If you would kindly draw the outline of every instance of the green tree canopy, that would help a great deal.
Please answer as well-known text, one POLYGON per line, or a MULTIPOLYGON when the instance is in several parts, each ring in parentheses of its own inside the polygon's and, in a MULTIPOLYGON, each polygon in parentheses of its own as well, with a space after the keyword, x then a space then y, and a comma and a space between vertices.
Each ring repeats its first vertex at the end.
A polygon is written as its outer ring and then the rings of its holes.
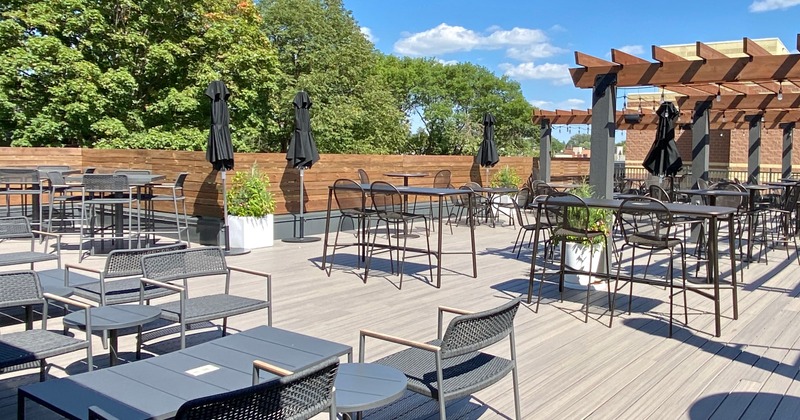
POLYGON ((262 116, 274 112, 276 83, 276 56, 266 37, 259 29, 260 18, 251 1, 182 0, 166 2, 155 0, 125 1, 48 0, 7 1, 0 11, 0 123, 6 144, 25 146, 56 146, 60 145, 159 148, 199 150, 205 145, 211 110, 204 95, 207 84, 214 79, 224 79, 234 94, 231 99, 232 135, 238 150, 257 150, 263 147, 269 133, 277 131, 277 127, 262 116))
POLYGON ((482 136, 483 127, 481 121, 484 113, 490 112, 496 117, 495 136, 501 154, 508 155, 531 154, 538 131, 530 122, 532 107, 524 98, 518 83, 505 77, 499 78, 483 67, 468 63, 445 65, 433 59, 384 56, 381 61, 381 72, 395 100, 410 121, 419 121, 421 126, 401 152, 423 154, 472 154, 476 152, 482 136))
POLYGON ((571 136, 569 140, 566 145, 568 147, 581 147, 585 149, 590 149, 591 143, 591 135, 587 133, 579 133, 571 136))
POLYGON ((361 32, 355 21, 339 0, 263 0, 258 3, 263 19, 263 29, 277 50, 282 76, 279 81, 280 102, 284 106, 275 116, 280 130, 273 142, 285 151, 294 123, 292 99, 298 90, 306 90, 314 103, 312 110, 312 128, 320 152, 332 153, 392 153, 397 144, 406 140, 408 130, 403 123, 403 116, 388 93, 386 84, 377 72, 376 64, 379 54, 361 32))

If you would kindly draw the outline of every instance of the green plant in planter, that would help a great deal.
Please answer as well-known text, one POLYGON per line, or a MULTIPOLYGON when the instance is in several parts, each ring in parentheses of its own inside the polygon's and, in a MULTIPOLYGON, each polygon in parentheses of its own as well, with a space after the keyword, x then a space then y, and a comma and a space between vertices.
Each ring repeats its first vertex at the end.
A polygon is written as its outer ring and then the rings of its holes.
POLYGON ((232 178, 229 189, 227 191, 228 211, 229 215, 243 217, 262 217, 275 212, 275 201, 272 193, 268 190, 270 186, 270 182, 267 174, 261 172, 255 163, 249 171, 237 171, 232 178))
MULTIPOLYGON (((588 228, 590 230, 605 232, 606 237, 610 236, 611 219, 614 214, 609 210, 589 207, 588 228)), ((584 209, 572 207, 568 208, 566 217, 570 220, 570 225, 577 226, 582 222, 582 217, 585 213, 584 209)), ((582 198, 589 198, 593 196, 594 191, 592 185, 583 183, 568 192, 582 198)), ((567 236, 568 241, 573 242, 577 242, 587 246, 591 246, 604 243, 604 238, 600 236, 590 239, 577 237, 567 236)), ((561 238, 555 237, 556 242, 561 238)))
POLYGON ((490 184, 492 188, 493 187, 518 188, 522 181, 516 171, 516 170, 508 165, 507 165, 498 171, 492 176, 490 184))

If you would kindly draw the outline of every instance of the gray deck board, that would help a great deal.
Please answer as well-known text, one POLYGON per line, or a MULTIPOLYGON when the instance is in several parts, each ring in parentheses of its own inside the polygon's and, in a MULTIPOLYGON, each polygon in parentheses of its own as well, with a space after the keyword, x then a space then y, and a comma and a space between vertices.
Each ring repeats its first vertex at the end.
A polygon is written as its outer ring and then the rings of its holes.
MULTIPOLYGON (((745 276, 739 289, 740 319, 732 320, 730 291, 722 290, 722 337, 714 337, 713 303, 692 293, 688 294, 689 328, 682 324, 682 298, 676 296, 674 338, 667 338, 669 308, 666 289, 636 284, 631 315, 627 315, 627 289, 618 294, 613 328, 608 329, 608 307, 605 292, 592 292, 589 323, 583 323, 584 292, 568 291, 561 303, 556 285, 546 282, 538 314, 534 304, 521 307, 515 322, 523 417, 532 419, 567 418, 617 419, 712 418, 797 418, 800 408, 800 268, 794 260, 787 262, 784 250, 769 251, 769 264, 754 263, 740 272, 745 276)), ((379 254, 365 284, 362 279, 363 267, 356 268, 355 248, 339 249, 330 278, 320 268, 322 243, 292 244, 275 241, 275 246, 228 259, 229 264, 273 273, 274 326, 354 346, 354 358, 358 357, 358 329, 368 329, 422 341, 436 338, 436 306, 450 306, 473 310, 487 309, 527 292, 531 250, 525 249, 520 260, 510 251, 517 231, 509 226, 477 226, 478 278, 472 278, 469 255, 445 255, 441 289, 434 288, 425 257, 408 259, 402 290, 397 289, 399 277, 389 272, 388 254, 379 254)), ((514 418, 510 376, 491 388, 448 404, 448 418, 457 419, 514 418)), ((368 412, 366 418, 438 419, 437 403, 409 392, 395 404, 368 412)), ((36 369, 0 374, 0 418, 10 418, 16 414, 16 387, 38 380, 36 369)), ((82 353, 53 358, 52 378, 85 372, 82 353)), ((264 280, 236 272, 231 290, 236 295, 263 296, 264 280)), ((146 342, 146 358, 179 348, 176 333, 146 342)), ((468 250, 468 229, 462 225, 452 234, 444 227, 444 250, 468 250)), ((229 330, 233 332, 265 323, 264 311, 229 318, 229 330)), ((400 348, 396 345, 367 340, 366 360, 371 361, 400 348)), ((192 296, 220 291, 220 281, 201 279, 188 285, 192 296)), ((220 328, 202 328, 188 332, 187 341, 192 344, 220 337, 220 328)), ((120 355, 133 362, 134 335, 120 337, 120 355)), ((31 418, 51 419, 59 417, 31 403, 26 409, 31 418)), ((94 345, 98 366, 107 367, 107 354, 96 335, 94 345)), ((2 333, 21 329, 19 321, 2 316, 2 333)), ((83 264, 98 268, 104 263, 102 255, 85 259, 83 264)), ((64 262, 77 262, 75 251, 65 251, 64 262)), ((720 263, 723 275, 731 274, 727 256, 720 263)), ((507 344, 492 346, 492 351, 507 355, 507 344)), ((49 326, 60 329, 59 310, 49 326)), ((662 258, 654 274, 663 274, 665 264, 662 258)), ((424 246, 424 237, 413 240, 412 246, 424 246)))

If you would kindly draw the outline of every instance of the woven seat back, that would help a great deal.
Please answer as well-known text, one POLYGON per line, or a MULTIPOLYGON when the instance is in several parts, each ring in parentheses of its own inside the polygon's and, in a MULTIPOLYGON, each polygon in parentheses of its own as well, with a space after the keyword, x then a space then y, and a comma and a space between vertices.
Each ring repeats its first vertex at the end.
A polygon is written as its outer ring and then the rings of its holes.
POLYGON ((33 234, 31 229, 30 222, 26 216, 14 216, 12 217, 0 217, 0 239, 31 238, 33 238, 33 234))
POLYGON ((181 406, 176 415, 175 420, 215 419, 220 420, 276 420, 280 419, 291 420, 307 419, 327 409, 333 402, 333 387, 339 363, 337 359, 330 359, 309 368, 281 378, 242 389, 188 401, 181 406))
POLYGON ((140 169, 119 169, 114 171, 114 174, 135 175, 150 175, 151 171, 150 170, 140 169))
POLYGON ((105 194, 103 193, 129 192, 129 183, 127 175, 121 174, 85 174, 83 177, 83 185, 86 192, 90 193, 105 194))
POLYGON ((530 191, 527 187, 523 187, 517 194, 514 200, 514 205, 516 217, 518 222, 520 226, 527 224, 527 218, 523 214, 522 210, 529 204, 531 196, 530 191))
MULTIPOLYGON (((738 209, 743 207, 744 201, 744 196, 717 196, 716 199, 716 205, 726 207, 736 208, 738 209)), ((715 190, 736 191, 742 191, 738 185, 728 182, 720 183, 715 186, 715 190)))
POLYGON ((37 170, 46 172, 55 171, 61 171, 70 170, 70 166, 66 165, 39 165, 38 167, 37 165, 37 170))
POLYGON ((496 308, 466 315, 459 315, 451 320, 442 338, 441 349, 442 358, 454 357, 479 350, 498 342, 508 336, 513 328, 513 321, 522 298, 516 298, 496 308))
POLYGON ((638 242, 633 238, 647 238, 654 241, 665 240, 670 237, 671 230, 673 226, 671 213, 662 202, 654 198, 645 196, 641 196, 627 199, 623 201, 617 214, 618 221, 625 243, 638 242))
POLYGON ((404 218, 403 212, 404 204, 403 195, 398 191, 396 187, 389 183, 381 181, 376 181, 371 184, 370 194, 374 209, 378 217, 383 220, 391 222, 401 222, 404 218))
POLYGON ((165 246, 136 249, 113 250, 109 252, 104 271, 104 279, 127 277, 142 276, 142 257, 148 255, 186 249, 188 244, 182 242, 165 246))
POLYGON ((29 270, 25 271, 11 272, 0 273, 0 307, 11 307, 38 304, 43 303, 42 291, 39 279, 35 272, 29 270))
POLYGON ((0 169, 0 184, 38 184, 40 181, 39 171, 35 169, 9 168, 0 169))
POLYGON ((201 247, 168 252, 164 252, 143 256, 141 260, 143 277, 164 282, 183 279, 228 273, 227 267, 222 249, 218 247, 201 247))
POLYGON ((336 203, 339 210, 346 213, 362 213, 365 209, 366 196, 363 190, 359 184, 352 180, 346 179, 339 179, 334 182, 333 192, 336 203))

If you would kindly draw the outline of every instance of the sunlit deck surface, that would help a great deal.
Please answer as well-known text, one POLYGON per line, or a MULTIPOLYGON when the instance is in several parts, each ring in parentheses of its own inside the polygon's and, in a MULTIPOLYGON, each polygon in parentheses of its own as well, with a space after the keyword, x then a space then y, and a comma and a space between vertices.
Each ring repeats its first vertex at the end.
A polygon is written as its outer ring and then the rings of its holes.
MULTIPOLYGON (((787 260, 785 250, 769 251, 769 263, 750 263, 739 289, 739 320, 732 320, 730 291, 722 291, 722 337, 714 337, 713 302, 689 293, 689 329, 677 321, 673 338, 667 338, 669 305, 666 290, 655 286, 635 285, 632 315, 619 311, 612 328, 608 329, 608 307, 605 292, 593 292, 589 323, 583 323, 583 291, 570 291, 560 303, 556 285, 545 283, 543 302, 537 314, 534 305, 522 305, 515 322, 523 418, 671 419, 796 418, 800 415, 800 299, 800 267, 794 258, 787 260)), ((389 273, 388 254, 378 254, 366 285, 356 264, 356 247, 339 250, 330 278, 321 268, 322 243, 293 244, 276 241, 275 246, 228 259, 230 264, 273 273, 274 326, 353 346, 357 361, 359 329, 369 329, 421 341, 436 338, 437 306, 442 305, 473 310, 487 309, 527 292, 531 251, 526 248, 519 260, 511 251, 517 228, 505 224, 494 228, 484 225, 476 226, 478 277, 472 279, 470 255, 445 255, 441 290, 432 286, 425 257, 409 258, 401 291, 396 287, 399 277, 389 273)), ((483 419, 512 418, 514 414, 511 375, 497 384, 470 397, 450 402, 447 407, 448 419, 483 419)), ((368 412, 366 418, 437 419, 439 406, 432 400, 409 393, 399 401, 382 409, 368 412)), ((37 368, 0 375, 0 419, 16 416, 16 387, 39 380, 37 368)), ((78 352, 50 360, 59 367, 49 370, 52 378, 85 372, 85 353, 78 352)), ((237 273, 234 277, 232 293, 263 295, 263 281, 237 273)), ((144 349, 149 357, 178 349, 177 333, 150 340, 144 349)), ((452 236, 445 227, 444 250, 469 250, 468 228, 461 224, 452 236)), ((265 322, 262 311, 229 319, 229 328, 244 330, 265 322)), ((366 358, 367 362, 401 347, 368 340, 366 358)), ((220 337, 220 328, 210 327, 189 332, 188 345, 220 337)), ((4 332, 21 329, 22 310, 5 310, 2 322, 4 332)), ((120 338, 120 350, 123 357, 133 362, 134 335, 120 338)), ((65 237, 64 262, 77 262, 75 238, 65 237)), ((104 369, 109 361, 98 336, 94 340, 95 362, 104 369)), ((28 418, 58 418, 51 411, 28 403, 28 418)), ((195 295, 220 287, 210 283, 190 285, 190 292, 195 295)), ((93 256, 83 264, 100 268, 105 257, 93 256)), ((627 295, 617 297, 617 308, 627 308, 627 295)), ((727 258, 720 265, 724 277, 731 275, 727 258)), ((508 355, 505 343, 491 349, 508 355)), ((49 328, 61 328, 59 318, 50 321, 49 328)), ((676 306, 676 320, 682 320, 682 308, 676 306)), ((662 258, 656 262, 663 270, 667 261, 662 258)), ((424 246, 424 237, 413 240, 424 246)), ((353 241, 352 234, 341 239, 353 241)))

